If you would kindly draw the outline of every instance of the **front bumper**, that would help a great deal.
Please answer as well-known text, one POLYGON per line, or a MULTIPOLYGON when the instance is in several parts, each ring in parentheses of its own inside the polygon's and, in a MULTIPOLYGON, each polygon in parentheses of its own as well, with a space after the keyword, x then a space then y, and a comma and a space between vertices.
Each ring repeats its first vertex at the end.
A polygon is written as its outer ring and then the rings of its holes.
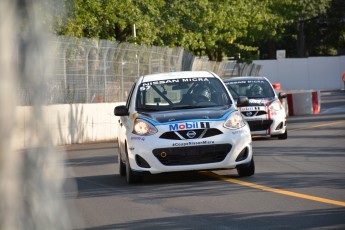
POLYGON ((243 114, 245 119, 248 123, 250 127, 251 133, 253 135, 275 135, 284 134, 287 128, 286 115, 284 110, 283 110, 276 112, 271 112, 266 109, 263 114, 255 116, 248 116, 247 117, 245 113, 241 113, 243 114))
POLYGON ((160 130, 154 135, 140 138, 132 133, 128 138, 128 151, 128 156, 132 170, 138 172, 149 172, 152 174, 167 172, 198 170, 223 169, 236 168, 236 166, 248 163, 252 158, 252 146, 250 130, 247 125, 239 130, 230 130, 223 127, 220 123, 216 128, 222 132, 222 134, 204 138, 180 140, 165 139, 159 138, 167 130, 160 130))

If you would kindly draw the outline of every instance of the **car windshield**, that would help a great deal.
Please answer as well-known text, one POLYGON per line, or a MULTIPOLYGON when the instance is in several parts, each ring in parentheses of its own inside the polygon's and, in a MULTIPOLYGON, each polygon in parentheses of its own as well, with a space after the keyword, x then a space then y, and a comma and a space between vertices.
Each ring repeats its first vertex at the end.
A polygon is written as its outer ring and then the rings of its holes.
POLYGON ((258 80, 254 79, 252 80, 238 80, 226 81, 225 83, 234 99, 236 99, 241 96, 245 96, 249 98, 270 98, 275 96, 275 94, 269 82, 265 80, 258 80))
POLYGON ((229 95, 220 80, 216 78, 183 78, 179 79, 171 79, 148 82, 141 83, 138 89, 136 107, 138 111, 160 111, 182 109, 203 108, 221 106, 230 106, 232 103, 229 95))

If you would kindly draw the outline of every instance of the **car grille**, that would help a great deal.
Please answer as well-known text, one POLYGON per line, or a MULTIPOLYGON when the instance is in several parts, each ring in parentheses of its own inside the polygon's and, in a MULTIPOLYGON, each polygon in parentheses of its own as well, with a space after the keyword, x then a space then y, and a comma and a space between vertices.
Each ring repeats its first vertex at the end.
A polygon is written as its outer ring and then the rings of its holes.
POLYGON ((209 128, 211 129, 197 129, 191 130, 175 131, 171 131, 163 133, 163 134, 159 137, 163 139, 180 140, 190 139, 205 138, 215 136, 223 133, 219 130, 214 128, 209 128), (192 137, 188 137, 188 132, 190 132, 193 131, 195 132, 195 136, 191 138, 192 137))
POLYGON ((271 125, 274 122, 271 120, 259 120, 255 121, 247 121, 249 125, 251 131, 258 131, 265 130, 269 129, 271 125))
POLYGON ((223 161, 232 148, 232 144, 219 144, 215 145, 208 145, 196 146, 180 147, 164 148, 154 149, 153 152, 154 156, 164 165, 168 166, 187 165, 199 164, 214 163, 223 161))

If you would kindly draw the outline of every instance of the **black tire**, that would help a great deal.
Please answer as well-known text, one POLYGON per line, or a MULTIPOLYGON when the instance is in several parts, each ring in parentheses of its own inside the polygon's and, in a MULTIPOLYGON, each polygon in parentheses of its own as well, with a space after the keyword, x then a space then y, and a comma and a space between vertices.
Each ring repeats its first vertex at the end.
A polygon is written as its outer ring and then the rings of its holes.
POLYGON ((120 154, 118 158, 119 164, 119 172, 120 176, 125 176, 126 174, 126 167, 125 163, 122 162, 121 156, 120 154))
POLYGON ((125 163, 123 163, 121 155, 122 155, 121 152, 120 146, 118 143, 118 162, 119 172, 120 176, 125 176, 126 174, 126 167, 125 163))
POLYGON ((142 175, 135 174, 131 168, 130 166, 127 150, 126 151, 126 159, 125 170, 126 180, 128 184, 134 184, 140 182, 144 181, 143 180, 143 179, 142 175))
POLYGON ((238 175, 241 177, 245 177, 252 176, 255 172, 255 165, 253 157, 249 165, 245 166, 239 166, 237 169, 238 175))
POLYGON ((284 133, 285 134, 282 134, 278 135, 278 139, 280 140, 284 140, 287 139, 288 136, 287 127, 284 133))

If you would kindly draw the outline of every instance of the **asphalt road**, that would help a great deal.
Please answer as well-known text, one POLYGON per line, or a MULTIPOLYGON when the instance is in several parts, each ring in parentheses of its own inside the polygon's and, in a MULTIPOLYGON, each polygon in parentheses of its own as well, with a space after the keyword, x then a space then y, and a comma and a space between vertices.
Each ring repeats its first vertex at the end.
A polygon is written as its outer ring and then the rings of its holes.
POLYGON ((321 114, 315 115, 288 117, 289 136, 287 140, 264 138, 253 138, 253 145, 256 167, 256 175, 246 178, 238 178, 236 170, 229 170, 209 172, 194 172, 153 175, 145 178, 144 184, 128 185, 118 172, 116 143, 103 143, 66 146, 66 156, 67 180, 64 194, 74 229, 345 229, 345 91, 323 92, 321 100, 321 114))

